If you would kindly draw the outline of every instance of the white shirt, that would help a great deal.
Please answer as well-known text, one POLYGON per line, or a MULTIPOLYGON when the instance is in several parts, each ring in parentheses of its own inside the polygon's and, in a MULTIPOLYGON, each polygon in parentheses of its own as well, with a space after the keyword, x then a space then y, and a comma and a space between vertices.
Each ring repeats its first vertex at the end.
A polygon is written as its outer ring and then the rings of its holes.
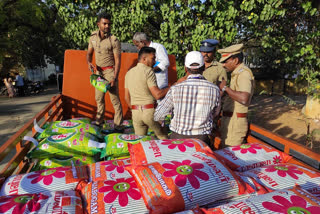
POLYGON ((167 52, 164 46, 158 43, 152 42, 152 40, 149 46, 150 47, 152 47, 156 49, 156 61, 160 63, 157 66, 163 71, 159 72, 155 72, 156 77, 157 81, 157 84, 160 89, 164 88, 168 86, 168 74, 169 60, 167 52))

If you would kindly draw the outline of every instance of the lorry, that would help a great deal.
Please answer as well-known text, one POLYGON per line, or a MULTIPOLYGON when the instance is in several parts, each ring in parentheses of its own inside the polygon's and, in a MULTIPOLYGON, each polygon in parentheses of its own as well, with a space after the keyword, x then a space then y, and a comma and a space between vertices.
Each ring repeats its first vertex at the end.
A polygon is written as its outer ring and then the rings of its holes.
MULTIPOLYGON (((23 140, 24 136, 28 135, 33 137, 37 134, 34 128, 34 119, 41 126, 50 121, 61 120, 79 117, 87 117, 94 120, 96 109, 94 94, 94 87, 90 85, 89 80, 90 72, 86 60, 86 51, 76 50, 66 50, 64 61, 63 87, 62 94, 53 97, 50 103, 48 104, 16 133, 0 147, 0 161, 3 166, 0 171, 0 187, 8 176, 17 174, 28 173, 33 167, 35 163, 27 157, 27 153, 33 148, 32 142, 23 140)), ((275 134, 251 123, 250 128, 247 138, 247 142, 256 142, 269 145, 294 157, 290 162, 315 170, 319 170, 320 166, 320 155, 303 145, 275 134)), ((124 100, 124 78, 127 71, 137 64, 137 53, 122 53, 121 68, 119 76, 119 88, 120 100, 122 104, 123 114, 125 119, 129 119, 131 114, 124 100)), ((169 71, 169 83, 173 84, 177 79, 175 56, 169 55, 170 64, 169 71)), ((106 96, 106 110, 105 117, 111 119, 113 115, 113 108, 108 96, 106 96)), ((220 139, 216 136, 213 141, 215 149, 219 149, 220 139)))

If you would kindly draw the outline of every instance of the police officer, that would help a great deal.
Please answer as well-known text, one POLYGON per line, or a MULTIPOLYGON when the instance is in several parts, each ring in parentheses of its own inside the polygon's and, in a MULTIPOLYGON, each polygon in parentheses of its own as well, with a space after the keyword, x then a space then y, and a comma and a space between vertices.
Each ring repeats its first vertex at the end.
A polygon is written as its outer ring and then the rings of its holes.
POLYGON ((231 80, 230 85, 228 88, 226 80, 222 79, 220 86, 221 91, 228 95, 224 101, 223 110, 223 115, 220 128, 222 143, 223 146, 230 146, 239 145, 244 142, 248 129, 248 121, 247 119, 248 107, 250 104, 254 89, 254 77, 251 70, 243 64, 243 44, 237 44, 217 51, 222 55, 220 61, 226 70, 231 73, 231 80))
MULTIPOLYGON (((110 82, 111 87, 109 91, 110 99, 113 105, 115 112, 114 119, 115 129, 120 129, 123 119, 122 108, 119 97, 118 82, 118 75, 120 70, 121 50, 121 45, 119 41, 115 36, 110 33, 111 29, 111 15, 104 12, 98 15, 98 20, 97 25, 99 30, 93 32, 90 37, 89 42, 87 56, 87 61, 90 69, 94 69, 92 62, 93 51, 95 52, 95 56, 97 68, 97 73, 103 77, 110 82)), ((95 125, 100 125, 104 122, 105 106, 105 94, 97 89, 95 89, 95 98, 97 105, 97 111, 95 125)))
POLYGON ((128 105, 132 110, 132 117, 134 129, 136 135, 146 135, 148 128, 151 128, 159 139, 168 139, 166 134, 158 122, 154 121, 155 101, 160 99, 165 96, 170 87, 160 89, 158 88, 155 74, 152 69, 155 63, 156 55, 156 50, 151 47, 142 47, 139 52, 138 57, 138 64, 134 67, 130 69, 127 73, 125 77, 125 99, 128 105))
POLYGON ((215 60, 216 45, 219 43, 217 40, 211 39, 206 39, 201 42, 200 51, 203 57, 204 57, 205 65, 205 71, 203 72, 203 76, 209 81, 217 85, 218 81, 222 81, 222 76, 226 81, 227 79, 227 75, 226 71, 222 65, 222 64, 216 61, 215 60))

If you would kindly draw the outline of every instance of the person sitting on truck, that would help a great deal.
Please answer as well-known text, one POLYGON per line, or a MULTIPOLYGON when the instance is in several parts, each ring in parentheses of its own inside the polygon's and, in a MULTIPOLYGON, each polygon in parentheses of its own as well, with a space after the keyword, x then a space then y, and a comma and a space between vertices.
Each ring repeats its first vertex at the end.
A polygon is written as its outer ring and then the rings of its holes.
POLYGON ((155 73, 158 87, 161 89, 168 87, 168 68, 170 64, 167 52, 164 46, 161 44, 150 41, 149 40, 146 34, 142 32, 136 32, 133 37, 133 42, 134 44, 137 48, 139 50, 143 47, 152 47, 156 49, 156 63, 153 67, 152 69, 155 73))
POLYGON ((127 104, 132 111, 132 118, 134 130, 136 135, 147 135, 148 128, 151 128, 159 139, 167 139, 167 135, 159 123, 155 122, 153 118, 155 109, 156 100, 158 100, 165 96, 169 88, 160 89, 158 88, 155 74, 152 69, 155 63, 155 56, 156 50, 151 47, 142 47, 138 54, 138 64, 134 67, 130 69, 127 73, 125 77, 125 99, 127 104))
POLYGON ((230 85, 228 88, 226 80, 222 80, 219 86, 222 92, 227 94, 224 101, 223 110, 220 129, 222 146, 235 146, 244 143, 248 130, 248 119, 247 121, 248 108, 250 104, 254 89, 254 77, 251 70, 243 63, 243 44, 236 44, 238 45, 233 45, 226 48, 218 50, 221 55, 220 61, 228 72, 232 72, 230 85))
MULTIPOLYGON (((118 75, 120 70, 121 52, 121 45, 119 40, 115 36, 110 33, 112 23, 110 14, 104 12, 98 15, 98 20, 97 25, 99 30, 93 32, 90 37, 89 42, 87 54, 87 60, 90 70, 95 70, 93 63, 92 65, 93 52, 95 52, 95 58, 97 71, 96 72, 110 82, 111 87, 109 91, 109 95, 115 111, 114 118, 114 124, 116 130, 122 128, 123 116, 121 103, 119 98, 118 79, 118 75)), ((95 124, 99 126, 103 123, 104 119, 105 109, 105 94, 97 89, 95 89, 95 98, 97 105, 97 111, 95 124)))
POLYGON ((179 79, 177 84, 171 87, 164 99, 160 103, 156 109, 154 116, 154 121, 163 121, 169 112, 173 111, 173 119, 171 120, 170 129, 172 133, 169 138, 172 139, 179 139, 196 138, 201 140, 210 145, 209 135, 211 134, 213 127, 213 121, 220 111, 220 92, 218 87, 204 78, 203 73, 205 66, 204 59, 200 52, 196 51, 190 51, 185 58, 185 70, 187 74, 186 76, 179 79))

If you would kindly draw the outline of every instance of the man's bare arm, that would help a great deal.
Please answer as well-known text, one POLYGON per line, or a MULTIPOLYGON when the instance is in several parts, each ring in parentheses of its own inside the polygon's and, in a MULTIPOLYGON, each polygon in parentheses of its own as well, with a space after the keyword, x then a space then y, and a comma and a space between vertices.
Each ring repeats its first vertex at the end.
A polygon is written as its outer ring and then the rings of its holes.
POLYGON ((94 65, 92 64, 92 60, 94 49, 93 48, 89 48, 88 46, 87 56, 86 54, 87 61, 89 68, 89 70, 94 69, 94 65))
POLYGON ((158 86, 151 86, 153 87, 149 87, 149 91, 150 90, 153 97, 157 100, 158 100, 164 97, 167 93, 169 89, 169 87, 163 89, 159 89, 158 86))

